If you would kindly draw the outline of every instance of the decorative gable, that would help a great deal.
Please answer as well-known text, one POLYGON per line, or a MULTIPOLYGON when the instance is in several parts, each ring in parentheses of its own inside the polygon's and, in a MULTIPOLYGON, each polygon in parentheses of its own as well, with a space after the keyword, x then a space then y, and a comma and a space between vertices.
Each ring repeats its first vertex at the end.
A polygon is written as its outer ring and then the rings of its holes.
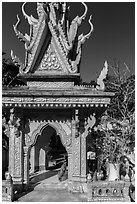
POLYGON ((12 59, 20 65, 20 74, 29 74, 38 73, 44 75, 61 74, 68 75, 72 75, 79 74, 79 68, 81 60, 82 50, 82 46, 85 42, 85 40, 89 38, 93 30, 93 26, 91 22, 91 15, 88 21, 90 26, 90 30, 88 34, 84 35, 82 34, 78 35, 78 31, 80 26, 82 22, 85 18, 87 13, 87 5, 84 3, 82 3, 84 7, 84 12, 82 16, 76 16, 71 22, 69 15, 69 8, 67 4, 62 2, 57 3, 51 2, 45 3, 37 3, 37 9, 38 19, 35 19, 32 15, 28 16, 25 12, 25 2, 22 6, 22 11, 24 16, 27 20, 30 27, 30 31, 29 35, 27 34, 23 35, 18 29, 20 21, 19 17, 17 16, 18 22, 13 26, 16 35, 25 45, 26 54, 25 61, 24 65, 20 62, 18 58, 12 54, 12 59))
POLYGON ((54 42, 53 44, 53 38, 51 42, 51 43, 48 47, 48 48, 45 53, 43 59, 42 59, 40 64, 38 68, 35 73, 39 73, 38 72, 42 74, 44 73, 51 74, 67 74, 68 72, 63 62, 63 61, 60 56, 59 52, 56 47, 55 44, 54 42))

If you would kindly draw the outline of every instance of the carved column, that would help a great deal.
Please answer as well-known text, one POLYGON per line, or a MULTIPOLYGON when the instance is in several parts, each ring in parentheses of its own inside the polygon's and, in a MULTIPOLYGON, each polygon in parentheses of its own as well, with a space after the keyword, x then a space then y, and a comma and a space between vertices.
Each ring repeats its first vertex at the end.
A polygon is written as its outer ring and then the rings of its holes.
POLYGON ((80 179, 80 136, 78 130, 78 121, 79 123, 78 116, 78 111, 77 109, 75 110, 74 119, 72 121, 72 146, 73 162, 73 180, 75 181, 79 181, 80 179))
POLYGON ((72 163, 73 165, 72 160, 72 154, 68 154, 68 180, 71 181, 72 179, 72 163))
POLYGON ((22 184, 22 138, 21 119, 15 115, 15 112, 13 108, 11 109, 10 110, 10 115, 9 126, 10 130, 9 147, 9 172, 12 177, 13 183, 18 184, 22 184))
POLYGON ((80 169, 81 175, 81 180, 82 182, 86 182, 86 168, 87 164, 86 159, 86 138, 88 134, 88 132, 86 128, 85 127, 85 118, 84 114, 85 116, 83 109, 81 109, 79 115, 79 133, 81 138, 80 151, 80 165, 81 171, 80 169))
POLYGON ((25 146, 23 147, 24 153, 24 176, 23 183, 27 185, 28 183, 29 185, 29 147, 25 146))
POLYGON ((87 152, 86 145, 87 147, 86 142, 86 138, 90 132, 93 126, 95 125, 96 121, 95 114, 92 115, 90 115, 84 122, 84 119, 81 119, 80 126, 81 126, 80 128, 82 133, 81 136, 81 181, 85 182, 86 181, 87 167, 87 152), (83 130, 84 128, 84 132, 83 130))
POLYGON ((86 175, 87 161, 86 154, 87 156, 86 151, 86 138, 88 133, 86 132, 84 132, 81 136, 81 181, 85 182, 86 180, 86 175))

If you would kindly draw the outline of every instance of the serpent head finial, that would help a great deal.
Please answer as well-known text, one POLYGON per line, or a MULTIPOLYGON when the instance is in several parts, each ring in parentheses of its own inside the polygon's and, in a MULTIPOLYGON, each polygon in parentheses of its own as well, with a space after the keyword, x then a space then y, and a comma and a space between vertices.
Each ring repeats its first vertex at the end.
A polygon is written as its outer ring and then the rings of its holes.
POLYGON ((88 23, 89 22, 91 28, 90 29, 89 33, 88 33, 85 35, 81 34, 79 37, 79 39, 83 45, 85 41, 85 40, 89 38, 90 37, 92 32, 93 32, 93 24, 91 23, 92 15, 89 17, 88 23))
POLYGON ((17 13, 17 21, 15 25, 13 25, 13 26, 15 33, 17 32, 17 28, 20 22, 20 19, 17 13))
POLYGON ((29 19, 31 17, 27 15, 24 9, 24 7, 26 3, 25 1, 22 6, 22 12, 25 18, 25 19, 29 19))
POLYGON ((88 8, 86 4, 84 2, 80 2, 84 5, 85 9, 85 10, 83 14, 80 18, 83 20, 85 19, 87 12, 88 8))
POLYGON ((24 9, 24 7, 26 3, 27 2, 23 3, 22 8, 22 12, 25 18, 26 19, 27 19, 29 24, 31 25, 33 23, 32 20, 35 21, 37 20, 31 15, 32 16, 27 15, 24 9))
POLYGON ((89 23, 91 28, 89 32, 86 36, 86 38, 89 38, 91 34, 93 31, 93 24, 91 22, 92 16, 91 14, 88 21, 89 23))

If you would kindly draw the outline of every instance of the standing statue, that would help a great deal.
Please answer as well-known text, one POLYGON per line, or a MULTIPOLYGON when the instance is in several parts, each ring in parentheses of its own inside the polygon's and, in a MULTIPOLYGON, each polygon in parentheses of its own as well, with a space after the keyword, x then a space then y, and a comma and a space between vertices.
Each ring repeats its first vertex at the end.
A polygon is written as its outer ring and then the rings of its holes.
POLYGON ((119 176, 118 171, 119 173, 118 166, 118 165, 113 163, 109 163, 107 167, 108 168, 107 171, 108 177, 108 181, 114 181, 119 180, 119 176))
POLYGON ((134 167, 135 165, 130 161, 128 157, 124 155, 125 156, 121 156, 120 161, 120 167, 119 171, 120 179, 123 180, 128 180, 132 181, 132 180, 134 176, 134 167))
POLYGON ((58 177, 59 181, 63 181, 67 179, 68 177, 67 164, 66 160, 62 165, 60 170, 58 174, 58 177))

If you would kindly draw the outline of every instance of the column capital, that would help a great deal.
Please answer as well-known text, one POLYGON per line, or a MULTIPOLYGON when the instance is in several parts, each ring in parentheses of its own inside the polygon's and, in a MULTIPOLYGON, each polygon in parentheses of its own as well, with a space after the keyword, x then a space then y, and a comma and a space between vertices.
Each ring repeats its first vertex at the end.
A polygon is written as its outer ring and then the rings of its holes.
POLYGON ((23 148, 24 152, 24 154, 27 154, 29 150, 29 147, 28 146, 24 146, 23 148))

